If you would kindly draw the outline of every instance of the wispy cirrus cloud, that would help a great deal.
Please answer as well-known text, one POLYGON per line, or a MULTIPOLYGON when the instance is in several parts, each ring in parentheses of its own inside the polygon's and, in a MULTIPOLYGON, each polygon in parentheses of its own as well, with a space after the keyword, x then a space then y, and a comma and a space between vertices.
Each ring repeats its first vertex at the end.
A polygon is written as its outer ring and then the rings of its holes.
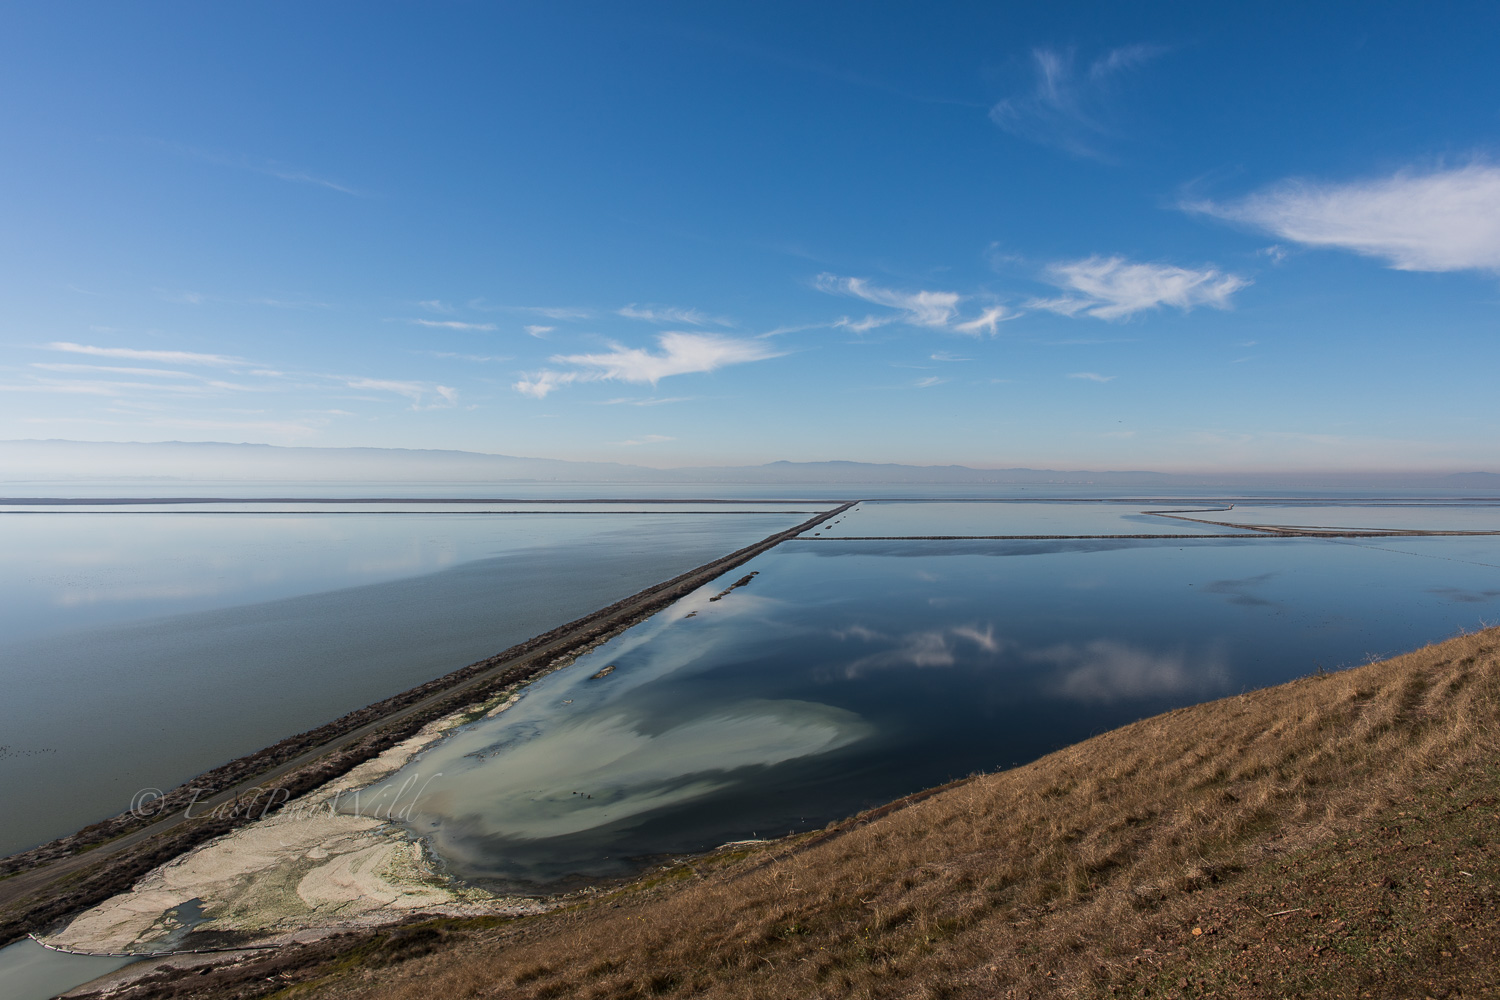
POLYGON ((31 382, 0 386, 0 390, 11 392, 26 392, 120 397, 139 395, 143 393, 164 396, 203 396, 220 394, 224 392, 242 392, 255 391, 261 387, 212 379, 198 379, 191 382, 144 382, 113 379, 59 379, 35 376, 31 382))
POLYGON ((497 329, 496 324, 486 323, 476 323, 453 320, 434 320, 417 318, 406 321, 412 324, 430 328, 449 329, 463 331, 475 331, 492 332, 497 329))
POLYGON ((719 317, 713 317, 698 309, 688 308, 653 306, 641 306, 633 303, 616 310, 616 314, 623 317, 661 324, 680 323, 696 326, 716 325, 723 326, 733 326, 732 321, 719 317))
POLYGON ((669 442, 677 439, 672 436, 653 434, 640 436, 640 438, 625 440, 617 443, 618 445, 632 447, 669 442))
POLYGON ((530 306, 516 308, 520 311, 535 314, 555 321, 578 320, 589 318, 593 316, 593 310, 579 307, 547 307, 530 306))
POLYGON ((607 400, 597 401, 597 405, 629 405, 641 407, 653 406, 692 401, 696 397, 684 396, 677 397, 619 397, 607 400))
POLYGON ((232 154, 197 148, 177 143, 161 142, 160 146, 173 152, 211 164, 245 170, 291 183, 312 185, 355 197, 368 197, 365 194, 345 184, 275 160, 256 159, 242 154, 232 154))
POLYGON ((1094 372, 1082 371, 1068 374, 1066 378, 1105 383, 1114 380, 1118 376, 1110 375, 1105 375, 1094 372))
POLYGON ((234 367, 249 364, 245 359, 224 355, 168 350, 148 350, 119 347, 107 347, 66 342, 52 342, 46 345, 49 350, 102 357, 149 361, 171 364, 180 364, 222 367, 234 367))
POLYGON ((553 356, 550 363, 569 366, 567 370, 548 369, 527 375, 512 385, 516 391, 541 399, 561 386, 577 382, 614 381, 656 384, 660 379, 675 375, 708 372, 730 365, 768 359, 781 354, 762 339, 744 339, 714 334, 678 332, 666 332, 657 337, 659 351, 617 346, 608 352, 553 356))
POLYGON ((1157 263, 1135 263, 1118 256, 1106 257, 1096 255, 1076 261, 1055 263, 1047 269, 1047 280, 1068 293, 1061 297, 1032 299, 1026 303, 1030 308, 1050 311, 1069 316, 1083 315, 1106 320, 1122 319, 1142 311, 1171 306, 1187 312, 1199 304, 1227 310, 1232 295, 1250 284, 1248 279, 1213 268, 1192 269, 1157 263))
POLYGON ((994 306, 983 311, 979 317, 954 325, 953 329, 961 333, 976 335, 987 333, 992 337, 996 334, 999 323, 1017 318, 1021 313, 1010 310, 1003 306, 994 306))
POLYGON ((547 334, 552 332, 557 328, 547 325, 533 325, 525 325, 523 328, 528 335, 544 340, 547 334))
POLYGON ((183 351, 100 346, 58 341, 41 345, 41 349, 65 354, 183 366, 190 370, 66 362, 34 362, 29 367, 55 375, 33 377, 30 383, 0 387, 12 391, 107 396, 142 399, 155 395, 166 398, 188 395, 207 396, 225 393, 274 393, 355 390, 391 394, 409 399, 415 409, 455 406, 458 390, 437 383, 306 372, 285 372, 267 368, 240 357, 183 351), (192 368, 226 369, 241 381, 225 381, 219 372, 201 373, 192 368))
POLYGON ((993 123, 1018 138, 1061 149, 1079 157, 1103 159, 1102 144, 1116 136, 1118 79, 1128 71, 1137 68, 1167 51, 1161 46, 1138 44, 1114 49, 1080 69, 1074 51, 1039 48, 1033 51, 1034 82, 1030 91, 1001 100, 991 107, 988 115, 993 123))
POLYGON ((905 321, 914 325, 937 328, 946 328, 957 315, 957 306, 962 297, 957 293, 942 291, 930 291, 904 292, 880 287, 860 278, 838 276, 824 272, 816 277, 816 287, 825 292, 848 295, 897 310, 905 321))
POLYGON ((959 305, 966 297, 956 292, 927 290, 903 291, 880 286, 861 278, 822 273, 815 280, 815 287, 827 293, 849 296, 894 310, 896 314, 887 316, 871 315, 857 321, 845 316, 832 325, 862 333, 897 321, 931 329, 949 330, 970 335, 995 334, 999 323, 1019 315, 1004 306, 994 306, 984 309, 978 317, 960 322, 959 305))
POLYGON ((1182 206, 1188 210, 1249 225, 1306 246, 1341 249, 1384 260, 1393 269, 1434 272, 1468 270, 1500 271, 1500 167, 1475 163, 1466 167, 1422 173, 1402 172, 1386 178, 1340 183, 1320 183, 1290 180, 1232 202, 1198 201, 1182 206))
POLYGON ((392 393, 410 399, 415 407, 426 408, 448 407, 457 404, 458 393, 455 388, 427 382, 379 379, 364 377, 344 377, 344 385, 351 389, 392 393))
POLYGON ((33 362, 28 367, 46 371, 70 373, 82 372, 120 374, 149 377, 177 378, 181 379, 202 378, 198 373, 187 372, 168 369, 99 365, 61 362, 33 362))
POLYGON ((855 320, 847 316, 840 317, 830 325, 836 329, 848 329, 856 333, 865 333, 872 329, 891 324, 897 320, 895 316, 879 317, 868 315, 859 320, 855 320))
POLYGON ((515 359, 511 356, 475 355, 456 352, 450 352, 424 350, 411 352, 442 359, 459 360, 481 363, 503 362, 515 359))

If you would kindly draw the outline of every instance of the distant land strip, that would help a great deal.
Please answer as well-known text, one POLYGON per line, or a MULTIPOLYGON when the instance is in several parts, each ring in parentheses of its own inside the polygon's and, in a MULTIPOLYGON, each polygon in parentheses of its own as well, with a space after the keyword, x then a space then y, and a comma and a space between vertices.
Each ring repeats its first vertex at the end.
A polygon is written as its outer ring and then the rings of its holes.
POLYGON ((0 497, 0 506, 133 505, 217 504, 224 503, 258 504, 293 503, 316 504, 538 504, 610 504, 627 503, 650 504, 803 504, 834 505, 845 502, 838 499, 778 498, 729 499, 717 498, 650 498, 634 497, 616 498, 538 499, 494 497, 463 498, 443 497, 364 497, 346 498, 324 497, 155 497, 147 498, 113 497, 96 498, 80 497, 0 497))
POLYGON ((1329 538, 1468 536, 1500 535, 1500 530, 1467 531, 1463 530, 1442 531, 1430 530, 1359 530, 1302 528, 1288 529, 1245 525, 1243 531, 1235 533, 1147 534, 1039 534, 1017 535, 911 535, 889 536, 804 536, 797 540, 824 541, 928 541, 971 540, 1054 540, 1145 539, 1241 539, 1271 537, 1306 537, 1329 538))
POLYGON ((205 773, 164 795, 157 815, 143 818, 126 812, 61 839, 0 860, 0 947, 125 890, 141 876, 193 847, 251 821, 349 771, 419 731, 426 724, 542 674, 645 619, 710 580, 854 506, 850 500, 811 519, 482 660, 205 773), (253 805, 272 782, 287 796, 262 810, 233 808, 248 794, 253 805), (187 807, 199 809, 201 818, 187 819, 187 807))
MULTIPOLYGON (((232 503, 255 504, 295 503, 312 504, 530 504, 543 505, 636 503, 641 504, 836 504, 844 502, 836 498, 757 498, 745 499, 701 498, 597 497, 559 500, 509 497, 347 497, 166 497, 0 497, 0 506, 66 506, 216 504, 232 503)), ((1037 495, 1024 497, 866 497, 858 502, 879 503, 981 503, 1010 504, 1033 503, 1115 504, 1251 503, 1262 504, 1286 503, 1337 504, 1341 506, 1392 505, 1426 508, 1475 505, 1500 506, 1496 497, 1462 497, 1428 500, 1407 496, 1347 498, 1288 496, 1162 497, 1158 496, 1081 498, 1037 495)))
MULTIPOLYGON (((363 515, 421 516, 434 515, 458 517, 481 515, 523 515, 534 514, 587 516, 636 515, 670 515, 699 514, 716 516, 818 513, 810 510, 657 510, 555 511, 481 510, 447 511, 363 511, 363 515)), ((209 511, 175 511, 176 516, 208 515, 217 516, 249 515, 254 516, 338 516, 349 511, 268 511, 264 510, 232 511, 213 510, 209 511)), ((23 515, 64 513, 81 516, 106 513, 121 515, 148 515, 164 513, 160 511, 99 511, 83 510, 51 511, 9 510, 0 514, 23 515)))

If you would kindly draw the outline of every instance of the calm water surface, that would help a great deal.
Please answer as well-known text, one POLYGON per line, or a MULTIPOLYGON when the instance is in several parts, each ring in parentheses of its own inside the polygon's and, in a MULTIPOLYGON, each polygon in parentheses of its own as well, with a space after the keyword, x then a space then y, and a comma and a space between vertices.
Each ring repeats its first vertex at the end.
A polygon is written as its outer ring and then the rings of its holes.
POLYGON ((769 513, 395 513, 51 512, 0 514, 0 680, 6 695, 0 699, 0 853, 12 853, 127 809, 139 789, 172 787, 200 772, 465 665, 806 519, 810 508, 768 504, 769 513))
MULTIPOLYGON (((1146 513, 1215 503, 1022 503, 865 503, 816 537, 782 545, 534 686, 509 711, 459 730, 391 781, 362 792, 362 806, 400 815, 462 877, 532 892, 563 888, 586 876, 626 874, 654 856, 808 828, 965 773, 1015 764, 1121 723, 1172 707, 1408 649, 1500 616, 1500 538, 1090 540, 925 542, 912 535, 1221 533, 1146 513), (890 542, 837 541, 856 535, 895 536, 890 542), (750 571, 750 584, 710 600, 750 571)), ((0 819, 0 849, 15 850, 118 810, 142 784, 167 787, 205 768, 465 663, 806 518, 806 505, 715 507, 716 514, 629 514, 649 505, 608 505, 424 505, 199 505, 1 515, 0 632, 0 785, 11 808, 0 819)), ((1253 504, 1195 516, 1236 523, 1481 530, 1495 526, 1495 505, 1379 505, 1343 503, 1253 504)), ((17 998, 38 1000, 130 961, 62 956, 25 941, 0 950, 0 977, 17 998)), ((494 490, 467 484, 358 488, 334 483, 317 496, 484 496, 494 490)), ((195 496, 289 496, 285 486, 226 484, 195 496)), ((844 496, 855 490, 830 487, 746 489, 741 496, 844 496)), ((1027 487, 942 489, 948 495, 1028 497, 1027 487)), ((697 487, 643 488, 637 496, 702 496, 697 487)), ((572 499, 629 495, 618 487, 576 487, 572 499)), ((558 498, 557 487, 541 484, 509 495, 558 498)), ((139 493, 101 486, 92 496, 153 495, 138 483, 139 493)), ((1050 495, 1092 496, 1093 488, 1050 488, 1050 495)))
POLYGON ((565 887, 581 877, 626 874, 651 857, 806 829, 949 779, 1022 762, 1109 728, 1174 707, 1397 653, 1500 618, 1500 538, 1246 539, 867 542, 811 539, 785 543, 530 689, 514 708, 458 731, 366 796, 383 800, 461 877, 511 888, 543 890, 565 887), (712 602, 732 580, 754 571, 751 582, 712 602))

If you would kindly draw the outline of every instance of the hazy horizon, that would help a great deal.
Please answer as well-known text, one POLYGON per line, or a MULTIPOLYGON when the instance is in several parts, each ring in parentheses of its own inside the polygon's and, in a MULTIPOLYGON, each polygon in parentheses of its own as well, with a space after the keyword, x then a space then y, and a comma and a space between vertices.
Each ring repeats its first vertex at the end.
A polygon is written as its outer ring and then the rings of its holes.
POLYGON ((1083 482, 1098 476, 1122 485, 1135 482, 1169 485, 1190 483, 1418 485, 1500 489, 1500 474, 1474 469, 1177 470, 1044 468, 950 464, 873 463, 842 459, 802 462, 780 460, 752 465, 653 466, 635 463, 599 463, 443 449, 327 448, 220 442, 87 442, 56 440, 0 441, 0 483, 131 480, 212 481, 474 481, 531 481, 542 477, 582 483, 599 478, 639 482, 713 482, 737 473, 750 480, 777 480, 791 482, 868 484, 910 482, 915 474, 936 486, 945 483, 1002 483, 1083 482), (721 474, 694 480, 695 472, 721 474))
POLYGON ((109 441, 240 440, 287 446, 443 449, 668 468, 837 460, 999 468, 1145 470, 1204 475, 1500 470, 1500 416, 1492 405, 1500 241, 1500 156, 1493 127, 1500 86, 1490 50, 1500 11, 1482 4, 1349 10, 1294 5, 881 7, 856 4, 436 5, 203 5, 167 0, 124 5, 11 3, 0 7, 0 82, 27 98, 0 109, 9 151, 1 244, 0 437, 109 441))

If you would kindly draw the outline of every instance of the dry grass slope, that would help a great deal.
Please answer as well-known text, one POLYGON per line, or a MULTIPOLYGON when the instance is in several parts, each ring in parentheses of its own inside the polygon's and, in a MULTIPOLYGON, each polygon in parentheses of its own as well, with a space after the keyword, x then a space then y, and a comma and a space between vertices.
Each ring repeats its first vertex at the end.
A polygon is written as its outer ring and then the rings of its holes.
POLYGON ((494 926, 441 922, 358 943, 357 950, 303 969, 282 967, 276 986, 216 973, 190 985, 161 983, 159 995, 389 998, 706 996, 710 997, 1347 996, 1480 996, 1500 979, 1500 918, 1495 917, 1500 858, 1494 850, 1500 771, 1500 630, 1491 629, 1353 670, 1305 679, 1144 720, 1009 771, 972 778, 908 805, 745 855, 705 859, 565 911, 494 926))

